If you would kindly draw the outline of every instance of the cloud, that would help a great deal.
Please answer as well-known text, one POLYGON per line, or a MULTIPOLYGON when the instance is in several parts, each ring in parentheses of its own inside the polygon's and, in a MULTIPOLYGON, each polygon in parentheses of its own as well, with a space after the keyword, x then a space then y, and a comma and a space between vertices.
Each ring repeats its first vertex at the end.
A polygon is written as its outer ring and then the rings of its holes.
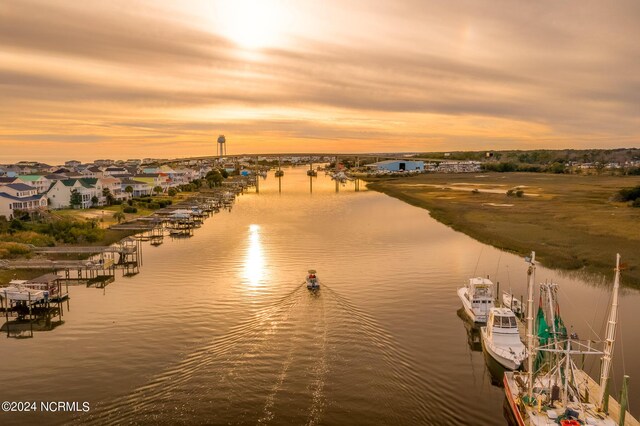
POLYGON ((446 140, 460 148, 481 148, 501 140, 520 148, 546 146, 561 141, 578 146, 637 144, 640 104, 640 51, 636 42, 640 32, 632 17, 640 12, 637 1, 623 1, 607 6, 594 1, 576 3, 538 2, 532 3, 456 1, 353 2, 346 16, 334 17, 329 13, 342 5, 329 0, 326 11, 314 16, 305 15, 306 2, 292 4, 299 20, 309 25, 298 25, 285 44, 248 52, 202 24, 198 0, 182 3, 179 11, 157 2, 85 2, 6 0, 0 6, 0 42, 6 50, 0 56, 0 117, 7 124, 1 132, 0 147, 33 136, 35 142, 46 140, 55 148, 74 141, 63 134, 94 135, 96 143, 117 145, 118 140, 143 147, 154 138, 179 141, 182 134, 201 139, 218 129, 234 132, 247 143, 277 134, 283 139, 272 148, 298 143, 313 144, 313 140, 352 141, 370 139, 372 147, 394 140, 398 147, 446 140))

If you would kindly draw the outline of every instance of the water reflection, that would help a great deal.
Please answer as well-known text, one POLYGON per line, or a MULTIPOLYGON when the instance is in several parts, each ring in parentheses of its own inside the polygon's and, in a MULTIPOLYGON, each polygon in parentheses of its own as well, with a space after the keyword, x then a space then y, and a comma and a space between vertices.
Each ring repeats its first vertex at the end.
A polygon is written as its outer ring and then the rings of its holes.
POLYGON ((260 237, 260 226, 256 224, 251 224, 249 227, 249 231, 248 242, 249 244, 244 263, 244 277, 247 281, 250 287, 255 287, 260 286, 264 278, 264 257, 260 237))
POLYGON ((465 312, 464 308, 460 308, 457 312, 458 317, 462 320, 467 334, 467 340, 469 348, 473 352, 481 352, 482 350, 481 336, 480 331, 480 327, 474 323, 472 321, 465 312))

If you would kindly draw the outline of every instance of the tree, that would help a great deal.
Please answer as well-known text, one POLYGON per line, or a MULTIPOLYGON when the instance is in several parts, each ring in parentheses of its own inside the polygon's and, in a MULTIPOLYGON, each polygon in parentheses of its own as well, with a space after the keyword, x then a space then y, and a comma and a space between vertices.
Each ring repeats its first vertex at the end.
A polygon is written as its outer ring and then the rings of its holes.
POLYGON ((71 191, 70 200, 70 204, 72 208, 80 207, 82 204, 82 195, 76 190, 78 189, 74 189, 71 191))
POLYGON ((117 212, 113 214, 113 218, 118 222, 119 225, 125 218, 125 214, 121 211, 117 211, 117 212))
POLYGON ((125 192, 129 194, 130 197, 134 191, 133 187, 130 185, 128 185, 127 187, 126 185, 125 192))
POLYGON ((115 200, 115 199, 111 192, 109 188, 104 188, 102 192, 103 198, 104 196, 106 200, 106 204, 109 206, 113 204, 115 200))
POLYGON ((176 195, 177 194, 177 190, 174 188, 169 188, 168 191, 168 195, 172 197, 176 195))
POLYGON ((155 194, 157 195, 163 192, 163 190, 161 186, 156 186, 153 188, 153 192, 157 193, 155 194))
POLYGON ((91 199, 92 206, 94 206, 98 205, 99 201, 99 199, 95 194, 91 199))
POLYGON ((205 177, 206 181, 208 182, 210 187, 218 186, 222 183, 223 179, 224 179, 222 174, 217 170, 213 170, 209 172, 208 172, 206 176, 205 177))

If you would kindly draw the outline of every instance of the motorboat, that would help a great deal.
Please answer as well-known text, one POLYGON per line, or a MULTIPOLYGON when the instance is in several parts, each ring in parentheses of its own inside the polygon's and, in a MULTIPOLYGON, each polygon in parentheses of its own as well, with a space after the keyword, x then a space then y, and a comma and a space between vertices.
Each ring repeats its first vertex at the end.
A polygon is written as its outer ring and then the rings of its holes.
POLYGON ((525 346, 522 342, 520 336, 517 323, 517 319, 513 311, 508 308, 503 307, 499 308, 494 307, 489 310, 489 314, 486 326, 481 327, 482 346, 485 351, 501 365, 508 370, 514 370, 518 369, 526 357, 526 351, 525 346))
POLYGON ((284 171, 282 170, 276 170, 275 173, 275 177, 280 177, 284 176, 284 171))
POLYGON ((508 308, 517 316, 522 316, 523 313, 522 304, 521 302, 513 293, 503 292, 502 297, 502 302, 503 306, 508 308))
POLYGON ((314 270, 308 270, 308 273, 306 277, 306 285, 309 290, 315 290, 319 289, 320 285, 319 281, 316 275, 316 271, 314 270))
POLYGON ((9 301, 29 302, 33 303, 47 300, 49 296, 49 292, 45 290, 41 290, 30 288, 27 280, 12 280, 7 287, 0 288, 0 298, 3 298, 9 301))
POLYGON ((457 293, 467 314, 473 322, 484 323, 487 321, 489 310, 494 307, 494 284, 489 278, 477 277, 470 278, 467 285, 458 289, 457 293))
POLYGON ((311 169, 307 171, 307 175, 309 176, 313 176, 313 177, 317 176, 317 171, 312 169, 311 169))

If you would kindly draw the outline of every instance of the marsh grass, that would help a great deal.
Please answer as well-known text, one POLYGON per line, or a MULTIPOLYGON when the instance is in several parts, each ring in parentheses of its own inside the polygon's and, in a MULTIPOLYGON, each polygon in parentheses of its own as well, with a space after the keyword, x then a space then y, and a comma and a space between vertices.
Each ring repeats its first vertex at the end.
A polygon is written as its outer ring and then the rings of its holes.
POLYGON ((628 268, 623 273, 625 285, 640 287, 640 209, 631 207, 627 203, 614 201, 619 189, 640 185, 640 176, 591 176, 519 173, 484 173, 479 174, 427 174, 409 178, 371 180, 368 187, 430 211, 432 217, 478 240, 509 251, 524 255, 535 249, 538 258, 544 266, 569 270, 582 270, 598 274, 607 273, 612 269, 616 251, 620 252, 628 268), (521 197, 508 197, 506 192, 515 188, 524 192, 521 197))

